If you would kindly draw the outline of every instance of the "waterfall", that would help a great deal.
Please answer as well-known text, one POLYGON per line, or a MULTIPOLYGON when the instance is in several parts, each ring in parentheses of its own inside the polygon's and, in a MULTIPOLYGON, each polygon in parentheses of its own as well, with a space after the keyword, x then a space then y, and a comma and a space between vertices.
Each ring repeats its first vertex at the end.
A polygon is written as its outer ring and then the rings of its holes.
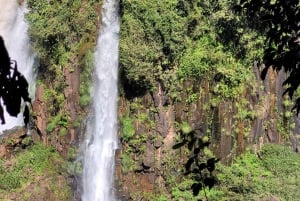
POLYGON ((119 17, 118 0, 105 0, 102 10, 102 24, 97 43, 97 48, 95 54, 95 66, 92 93, 91 92, 93 99, 90 117, 87 124, 87 138, 85 142, 85 149, 83 165, 83 188, 82 201, 112 201, 116 200, 114 193, 114 169, 115 151, 117 148, 117 114, 118 84, 118 44, 119 22, 119 17))
MULTIPOLYGON (((5 42, 6 47, 11 58, 17 61, 18 66, 18 70, 24 75, 27 80, 29 84, 29 93, 31 98, 34 99, 35 87, 35 74, 33 68, 34 61, 35 59, 35 55, 31 48, 28 33, 27 35, 28 26, 25 20, 25 15, 27 11, 25 2, 21 4, 23 5, 19 5, 17 0, 0 0, 0 34, 3 38, 5 42)), ((5 111, 5 116, 6 124, 0 126, 0 132, 7 129, 13 128, 14 126, 18 126, 23 125, 23 117, 20 113, 17 118, 9 116, 5 111)))

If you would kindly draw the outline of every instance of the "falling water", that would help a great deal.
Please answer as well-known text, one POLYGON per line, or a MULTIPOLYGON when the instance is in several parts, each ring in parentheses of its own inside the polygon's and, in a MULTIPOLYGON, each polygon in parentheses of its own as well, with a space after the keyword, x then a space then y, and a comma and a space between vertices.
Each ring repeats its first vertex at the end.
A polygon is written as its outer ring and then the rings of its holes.
MULTIPOLYGON (((24 2, 22 5, 19 5, 17 0, 0 0, 0 34, 3 38, 7 49, 11 59, 16 60, 18 65, 18 70, 24 75, 27 80, 29 84, 29 93, 31 98, 35 97, 34 96, 35 86, 35 74, 33 70, 33 66, 35 58, 35 55, 32 50, 30 46, 29 38, 27 33, 28 27, 24 17, 27 10, 24 2)), ((22 114, 19 114, 17 118, 9 116, 6 112, 5 114, 6 125, 0 125, 0 132, 4 130, 9 129, 15 126, 23 125, 23 119, 22 114)))
POLYGON ((118 69, 118 45, 119 19, 118 0, 105 0, 102 12, 102 23, 97 44, 97 49, 95 55, 95 67, 92 94, 93 100, 92 109, 92 113, 88 122, 87 129, 88 138, 85 142, 85 149, 83 173, 83 188, 82 201, 111 201, 116 200, 114 194, 114 161, 115 151, 117 148, 117 103, 118 93, 117 89, 118 69))

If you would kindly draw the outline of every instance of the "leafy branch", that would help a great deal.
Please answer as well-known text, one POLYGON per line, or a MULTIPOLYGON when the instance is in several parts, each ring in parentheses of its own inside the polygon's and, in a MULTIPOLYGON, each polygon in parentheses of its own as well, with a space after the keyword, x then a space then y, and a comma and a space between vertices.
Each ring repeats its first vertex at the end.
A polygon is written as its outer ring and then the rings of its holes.
POLYGON ((202 137, 193 130, 187 133, 181 132, 182 141, 174 145, 172 149, 178 149, 186 145, 191 154, 189 158, 185 164, 185 175, 192 175, 195 181, 192 185, 191 188, 193 192, 194 196, 196 196, 199 194, 200 190, 204 190, 206 200, 208 200, 205 189, 207 186, 210 190, 217 182, 216 176, 213 173, 215 169, 215 165, 220 160, 213 157, 211 158, 207 158, 204 153, 204 149, 210 145, 209 141, 206 137, 202 137))

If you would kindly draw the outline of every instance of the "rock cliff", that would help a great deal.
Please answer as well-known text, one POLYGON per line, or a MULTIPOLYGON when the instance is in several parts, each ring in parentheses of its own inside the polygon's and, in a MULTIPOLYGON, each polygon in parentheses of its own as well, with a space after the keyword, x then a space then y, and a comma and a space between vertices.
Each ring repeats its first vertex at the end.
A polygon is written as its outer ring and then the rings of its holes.
POLYGON ((250 147, 254 152, 258 152, 265 143, 281 143, 288 144, 293 147, 294 151, 298 151, 298 119, 295 114, 291 112, 292 102, 288 97, 282 96, 283 90, 282 84, 285 77, 285 72, 276 72, 270 69, 265 80, 260 79, 260 67, 253 65, 253 80, 248 84, 241 96, 231 100, 221 100, 216 102, 214 88, 218 83, 204 81, 196 82, 186 82, 184 88, 193 88, 194 92, 198 94, 197 98, 192 102, 186 102, 188 94, 184 90, 180 92, 181 101, 171 103, 167 101, 166 92, 158 82, 154 91, 141 96, 131 97, 121 96, 119 113, 120 117, 120 131, 121 147, 116 160, 118 161, 116 176, 122 200, 150 200, 149 195, 164 193, 169 195, 171 200, 171 193, 174 186, 171 182, 176 182, 180 184, 183 179, 183 171, 186 160, 190 153, 184 147, 177 151, 172 148, 174 144, 180 142, 180 132, 185 125, 202 137, 207 136, 211 142, 210 148, 216 157, 220 159, 223 164, 230 164, 233 158, 245 152, 246 148, 250 147), (134 126, 134 131, 129 135, 130 123, 134 126))

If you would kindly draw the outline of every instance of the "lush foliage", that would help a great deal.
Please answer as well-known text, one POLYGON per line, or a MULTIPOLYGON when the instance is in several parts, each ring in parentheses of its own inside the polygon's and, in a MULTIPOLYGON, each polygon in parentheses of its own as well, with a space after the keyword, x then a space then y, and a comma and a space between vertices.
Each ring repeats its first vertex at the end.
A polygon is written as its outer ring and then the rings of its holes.
POLYGON ((59 155, 53 148, 47 147, 41 144, 37 144, 29 148, 18 153, 13 159, 9 160, 0 160, 0 189, 1 197, 17 191, 22 193, 24 199, 30 199, 30 195, 31 196, 37 195, 44 192, 36 190, 31 189, 30 192, 27 188, 35 182, 40 182, 41 178, 48 178, 47 185, 49 186, 49 190, 55 195, 57 196, 56 199, 63 200, 68 200, 71 194, 70 189, 67 185, 67 183, 64 184, 63 188, 59 187, 57 181, 58 173, 61 173, 61 168, 63 163, 63 159, 59 155), (22 192, 27 190, 28 192, 22 192))
POLYGON ((96 1, 83 1, 81 0, 71 1, 64 0, 59 2, 53 1, 50 3, 46 1, 28 1, 27 3, 30 11, 27 17, 30 24, 30 33, 38 53, 39 53, 44 64, 50 64, 50 62, 61 65, 64 69, 71 59, 71 56, 76 52, 80 51, 82 57, 85 53, 81 48, 86 50, 94 44, 86 44, 89 43, 94 43, 91 35, 95 29, 95 22, 97 22, 97 14, 96 10, 97 6, 96 1), (84 46, 90 46, 88 47, 82 47, 84 46))
MULTIPOLYGON (((124 172, 134 171, 136 167, 133 159, 142 161, 144 150, 142 145, 146 139, 142 133, 135 132, 140 121, 145 121, 143 125, 154 133, 150 134, 162 137, 151 125, 152 113, 146 110, 145 105, 136 103, 140 96, 148 92, 155 92, 158 83, 162 86, 162 90, 167 100, 165 106, 176 101, 184 103, 187 108, 201 99, 207 98, 203 111, 208 113, 212 112, 211 107, 217 107, 218 103, 232 100, 237 102, 238 113, 235 118, 240 121, 251 118, 252 114, 247 107, 248 101, 238 102, 251 81, 252 77, 250 68, 254 60, 263 54, 258 48, 262 47, 262 37, 257 33, 245 27, 244 18, 233 14, 231 1, 205 1, 201 0, 193 1, 174 0, 170 1, 121 0, 120 60, 121 70, 121 86, 125 96, 131 100, 130 111, 120 118, 121 122, 121 136, 123 147, 122 162, 124 172), (205 82, 209 86, 203 90, 200 85, 205 82)), ((195 199, 190 188, 194 189, 194 195, 201 194, 201 189, 211 188, 216 182, 213 173, 217 159, 212 156, 207 158, 203 152, 209 144, 207 139, 203 140, 199 135, 206 134, 210 132, 208 128, 200 134, 184 128, 185 135, 181 132, 179 143, 173 147, 184 150, 187 158, 185 166, 187 178, 181 178, 183 171, 172 171, 179 166, 165 155, 165 170, 170 171, 164 180, 173 200, 190 200, 195 199)), ((208 118, 208 127, 212 127, 212 118, 208 118)), ((148 140, 156 137, 148 136, 148 140)))
POLYGON ((146 89, 150 89, 155 86, 155 82, 159 81, 163 82, 162 74, 167 74, 168 71, 178 64, 178 59, 184 48, 184 42, 187 31, 185 28, 186 24, 186 18, 180 15, 180 14, 177 10, 177 0, 167 1, 160 1, 156 0, 152 1, 133 1, 123 0, 121 3, 122 20, 120 38, 120 62, 122 69, 124 72, 124 78, 132 86, 138 86, 138 88, 146 89))
MULTIPOLYGON (((250 200, 267 200, 271 199, 284 200, 297 200, 299 196, 299 192, 298 190, 300 183, 298 180, 300 172, 299 169, 300 159, 298 154, 290 150, 290 148, 280 145, 270 144, 266 144, 259 153, 259 155, 248 150, 246 153, 235 159, 231 166, 225 166, 219 163, 216 166, 215 174, 217 174, 217 183, 212 189, 204 188, 200 191, 198 196, 193 196, 192 192, 190 188, 194 182, 193 177, 185 177, 178 180, 178 172, 173 172, 167 173, 167 181, 171 188, 171 197, 167 200, 187 200, 185 201, 200 200, 218 201, 233 200, 245 201, 250 200)), ((171 172, 176 165, 173 160, 166 160, 166 164, 171 172)), ((159 200, 157 196, 151 200, 159 200)), ((207 154, 212 154, 207 150, 206 150, 207 154)))
MULTIPOLYGON (((253 60, 261 55, 261 51, 257 49, 262 46, 263 39, 258 34, 245 27, 244 18, 236 16, 232 10, 232 3, 229 1, 185 1, 177 0, 162 2, 160 1, 133 1, 123 0, 121 3, 121 11, 122 17, 120 41, 120 61, 122 73, 122 82, 126 95, 136 92, 135 96, 143 94, 148 90, 154 90, 157 82, 161 83, 168 97, 173 101, 179 100, 179 93, 184 90, 181 84, 186 80, 200 80, 207 79, 212 80, 216 77, 215 81, 219 82, 216 92, 223 98, 233 98, 238 96, 243 90, 244 83, 248 81, 250 77, 249 66, 253 60), (159 5, 165 4, 163 8, 159 5)), ((197 94, 189 94, 195 97, 197 94)))
MULTIPOLYGON (((288 87, 285 92, 292 98, 300 84, 300 82, 298 78, 300 74, 298 66, 300 61, 300 20, 300 4, 299 0, 285 1, 276 0, 272 1, 268 0, 241 0, 239 4, 235 7, 238 12, 242 12, 246 14, 249 25, 256 30, 265 34, 266 38, 265 42, 266 46, 264 53, 264 63, 267 65, 262 75, 264 78, 269 68, 272 67, 279 71, 283 67, 285 71, 290 71, 290 76, 286 79, 285 83, 288 87)), ((300 108, 300 99, 298 98, 296 102, 297 111, 299 112, 300 108)))
POLYGON ((299 169, 300 161, 299 155, 293 152, 288 148, 280 145, 266 144, 259 154, 260 158, 256 154, 248 152, 239 158, 235 159, 234 163, 230 167, 223 166, 219 164, 217 168, 218 174, 219 184, 208 193, 209 200, 261 200, 273 198, 284 200, 297 200, 299 193, 296 189, 298 189, 300 184, 297 179, 300 173, 299 169))
MULTIPOLYGON (((29 33, 33 47, 38 54, 39 60, 37 84, 41 87, 43 94, 39 98, 43 103, 43 112, 45 115, 46 127, 42 134, 45 141, 49 140, 51 145, 58 145, 64 147, 60 151, 64 152, 65 156, 72 151, 72 147, 66 139, 71 127, 74 128, 78 127, 84 112, 84 107, 88 105, 90 100, 90 87, 93 64, 93 54, 101 17, 99 18, 102 1, 98 0, 79 0, 71 1, 67 0, 57 1, 52 0, 48 1, 44 0, 39 1, 29 0, 27 2, 28 11, 26 16, 29 26, 29 33), (70 100, 70 91, 76 100, 70 100), (79 101, 77 105, 77 96, 79 93, 79 101), (71 114, 70 110, 76 111, 71 114)), ((41 169, 41 175, 27 170, 35 167, 34 165, 41 162, 33 163, 34 167, 24 164, 20 165, 25 168, 23 172, 29 173, 25 175, 21 175, 13 169, 4 177, 16 177, 17 183, 9 184, 15 186, 12 190, 18 190, 23 187, 23 183, 31 181, 37 181, 35 185, 39 188, 39 181, 43 182, 43 179, 47 180, 52 189, 50 190, 58 197, 53 200, 65 200, 70 199, 69 183, 65 181, 61 183, 58 177, 69 177, 63 173, 76 174, 81 171, 81 167, 77 164, 70 165, 75 159, 75 157, 69 158, 65 165, 67 169, 61 169, 61 164, 56 167, 56 159, 52 159, 52 153, 59 157, 52 148, 44 148, 49 155, 45 154, 41 148, 37 145, 28 151, 30 160, 31 155, 38 160, 43 159, 44 166, 50 167, 41 169), (44 175, 49 173, 51 178, 49 179, 44 175), (34 155, 38 153, 39 151, 41 155, 34 155)), ((48 195, 42 195, 43 198, 50 199, 48 195)), ((27 195, 26 191, 22 194, 27 195)), ((27 155, 27 149, 24 154, 27 155)), ((8 180, 14 181, 13 178, 8 180)))
POLYGON ((47 132, 52 133, 57 126, 67 127, 71 125, 69 112, 65 112, 66 98, 64 91, 67 86, 65 81, 67 73, 73 73, 77 68, 77 72, 81 72, 79 93, 80 97, 80 106, 86 106, 89 102, 89 88, 91 80, 91 71, 93 64, 93 57, 91 53, 94 47, 98 29, 97 25, 99 21, 98 13, 98 9, 101 3, 100 1, 94 1, 78 0, 70 2, 66 0, 60 1, 35 1, 29 0, 27 3, 29 10, 27 17, 29 24, 29 31, 35 50, 39 53, 40 63, 38 70, 38 78, 43 85, 44 91, 43 101, 46 105, 47 111, 51 116, 48 120, 47 132))
POLYGON ((138 98, 137 101, 132 103, 130 108, 131 112, 136 110, 140 111, 138 116, 131 116, 128 114, 120 117, 120 126, 121 136, 120 134, 122 145, 123 143, 123 148, 121 157, 122 163, 122 169, 124 173, 126 173, 134 171, 138 171, 139 167, 143 161, 143 155, 146 150, 146 144, 149 139, 146 133, 141 133, 140 131, 136 131, 135 125, 138 123, 143 123, 145 128, 149 129, 152 125, 152 122, 148 118, 147 114, 140 112, 145 109, 143 105, 139 102, 138 98))

